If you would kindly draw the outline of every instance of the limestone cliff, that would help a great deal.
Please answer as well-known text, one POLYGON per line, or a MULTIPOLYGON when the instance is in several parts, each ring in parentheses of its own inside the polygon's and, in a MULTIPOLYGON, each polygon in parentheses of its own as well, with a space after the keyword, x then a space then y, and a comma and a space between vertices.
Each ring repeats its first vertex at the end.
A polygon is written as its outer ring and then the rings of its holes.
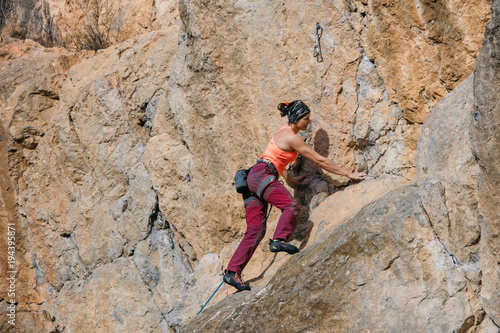
POLYGON ((481 215, 480 225, 481 231, 481 267, 489 267, 483 273, 483 291, 481 295, 485 308, 497 325, 500 320, 500 264, 499 255, 500 244, 498 236, 500 231, 500 212, 499 208, 500 200, 497 189, 500 182, 500 174, 497 155, 500 147, 500 58, 498 52, 500 45, 499 37, 500 25, 500 3, 497 1, 492 4, 492 20, 488 23, 479 58, 474 69, 474 108, 471 112, 472 119, 470 128, 474 154, 478 160, 481 168, 480 178, 478 184, 478 204, 481 215))
MULTIPOLYGON (((105 2, 114 24, 107 48, 95 51, 45 47, 31 40, 19 41, 5 29, 0 50, 0 236, 0 250, 7 254, 7 225, 16 224, 16 327, 2 321, 1 331, 18 332, 183 332, 237 331, 352 332, 421 331, 450 332, 497 332, 500 325, 498 299, 498 218, 496 197, 498 150, 498 1, 475 1, 436 1, 348 0, 331 2, 181 1, 105 2), (236 169, 253 165, 273 133, 283 122, 276 109, 277 103, 301 98, 314 110, 311 130, 301 134, 309 145, 344 168, 367 171, 371 178, 356 185, 322 171, 306 160, 298 160, 291 173, 309 173, 309 185, 292 189, 304 209, 292 242, 303 250, 295 256, 271 255, 263 241, 244 273, 253 286, 252 292, 236 294, 225 285, 198 318, 194 316, 220 282, 222 271, 246 229, 241 199, 231 185, 236 169), (313 56, 317 21, 323 30, 319 39, 323 62, 313 56)), ((50 0, 14 6, 15 26, 26 31, 23 35, 49 44, 43 34, 51 26, 54 46, 78 31, 65 28, 73 22, 89 22, 79 4, 50 0)), ((8 281, 1 281, 0 312, 8 314, 8 281)), ((270 213, 268 234, 273 232, 279 213, 270 213)), ((8 265, 2 253, 2 269, 8 265)))

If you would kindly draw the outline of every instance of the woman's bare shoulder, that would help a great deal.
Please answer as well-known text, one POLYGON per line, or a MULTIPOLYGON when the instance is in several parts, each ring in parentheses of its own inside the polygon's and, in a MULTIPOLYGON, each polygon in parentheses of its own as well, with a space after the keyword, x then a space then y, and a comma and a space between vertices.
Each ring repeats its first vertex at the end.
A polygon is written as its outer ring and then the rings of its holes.
POLYGON ((296 133, 295 135, 294 131, 290 128, 289 127, 277 132, 274 137, 274 141, 277 146, 281 149, 285 151, 292 151, 295 149, 291 146, 293 146, 293 142, 297 142, 297 139, 302 141, 302 140, 296 133))

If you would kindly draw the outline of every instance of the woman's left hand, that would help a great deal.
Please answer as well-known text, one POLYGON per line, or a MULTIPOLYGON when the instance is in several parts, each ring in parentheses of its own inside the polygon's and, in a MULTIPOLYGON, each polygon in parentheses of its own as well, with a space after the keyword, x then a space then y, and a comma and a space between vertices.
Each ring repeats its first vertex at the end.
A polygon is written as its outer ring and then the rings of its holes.
POLYGON ((350 173, 346 176, 350 179, 355 180, 364 180, 367 176, 367 174, 363 172, 358 172, 356 173, 350 173))

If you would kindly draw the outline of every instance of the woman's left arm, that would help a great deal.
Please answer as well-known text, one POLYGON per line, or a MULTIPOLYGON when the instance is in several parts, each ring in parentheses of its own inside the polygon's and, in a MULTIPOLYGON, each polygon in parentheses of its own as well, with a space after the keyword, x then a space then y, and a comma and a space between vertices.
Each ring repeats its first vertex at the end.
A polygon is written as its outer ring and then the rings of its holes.
POLYGON ((325 170, 332 173, 347 177, 351 179, 358 180, 363 180, 367 175, 366 173, 362 172, 353 173, 349 172, 338 166, 328 159, 322 156, 312 149, 306 145, 304 141, 300 137, 296 135, 291 135, 286 138, 287 140, 287 144, 307 159, 313 162, 325 170))

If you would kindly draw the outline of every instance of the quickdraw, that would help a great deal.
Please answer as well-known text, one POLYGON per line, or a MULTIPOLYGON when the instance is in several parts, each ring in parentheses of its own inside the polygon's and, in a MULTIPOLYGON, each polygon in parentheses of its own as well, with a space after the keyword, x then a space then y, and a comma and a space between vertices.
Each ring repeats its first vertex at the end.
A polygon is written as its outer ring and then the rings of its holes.
POLYGON ((323 30, 318 21, 316 24, 316 34, 315 32, 316 43, 314 47, 314 51, 313 56, 318 59, 317 60, 318 63, 321 63, 323 60, 320 43, 320 41, 322 34, 323 30))

